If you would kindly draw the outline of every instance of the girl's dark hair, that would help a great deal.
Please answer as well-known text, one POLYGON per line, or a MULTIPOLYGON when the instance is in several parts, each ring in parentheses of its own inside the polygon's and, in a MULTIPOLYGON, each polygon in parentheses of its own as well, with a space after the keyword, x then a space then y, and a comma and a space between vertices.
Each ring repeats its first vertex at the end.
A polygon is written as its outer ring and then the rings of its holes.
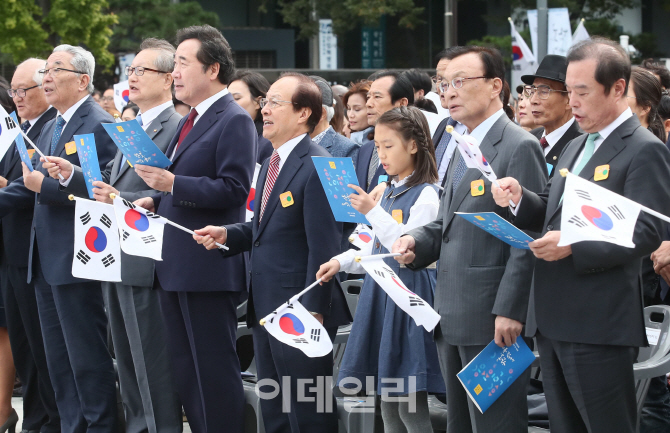
POLYGON ((437 114, 438 114, 438 112, 437 108, 431 99, 423 98, 422 99, 416 100, 414 104, 414 106, 425 111, 431 112, 437 114))
MULTIPOLYGON (((266 78, 259 73, 247 70, 239 70, 232 76, 231 83, 238 80, 244 82, 247 86, 250 92, 252 99, 265 98, 270 86, 270 84, 266 78)), ((260 108, 256 114, 255 122, 262 121, 262 114, 260 108)))
POLYGON ((0 76, 0 103, 7 113, 10 113, 17 110, 14 102, 7 92, 10 87, 9 82, 5 78, 0 76))
POLYGON ((424 115, 418 108, 410 106, 408 107, 401 106, 390 110, 384 113, 377 121, 377 126, 382 125, 386 125, 401 135, 405 142, 415 141, 417 148, 414 170, 414 174, 407 179, 407 183, 408 187, 419 185, 425 183, 433 184, 439 180, 435 155, 435 151, 427 121, 424 115))
POLYGON ((134 113, 136 117, 139 112, 139 107, 135 104, 131 102, 130 102, 125 106, 124 106, 121 113, 123 113, 123 111, 130 109, 134 112, 134 113))
POLYGON ((333 93, 333 104, 334 114, 330 122, 330 124, 337 133, 341 135, 344 125, 344 120, 345 108, 340 97, 333 93))
POLYGON ((506 80, 503 80, 503 92, 500 93, 501 97, 504 111, 510 120, 515 121, 515 114, 512 108, 509 103, 510 102, 511 92, 509 84, 506 80))
POLYGON ((663 122, 658 112, 658 107, 661 101, 662 93, 662 89, 659 81, 651 72, 639 67, 633 67, 631 71, 631 79, 633 83, 636 100, 637 104, 649 110, 648 116, 649 130, 662 141, 666 143, 666 136, 663 122))
POLYGON ((664 122, 669 119, 670 119, 670 96, 666 94, 664 94, 661 99, 660 103, 658 107, 658 113, 662 121, 664 122))

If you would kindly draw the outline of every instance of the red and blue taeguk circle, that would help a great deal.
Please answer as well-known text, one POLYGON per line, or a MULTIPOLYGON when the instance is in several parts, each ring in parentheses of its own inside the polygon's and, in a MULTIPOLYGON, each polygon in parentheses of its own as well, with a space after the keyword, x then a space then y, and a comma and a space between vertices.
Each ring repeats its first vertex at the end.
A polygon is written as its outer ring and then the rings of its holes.
POLYGON ((366 243, 369 243, 372 239, 371 234, 367 232, 363 231, 358 234, 360 240, 361 240, 366 243))
POLYGON ((256 189, 254 188, 253 187, 250 191, 247 201, 247 210, 252 212, 254 211, 255 195, 256 189))
POLYGON ((98 253, 104 251, 107 245, 107 238, 103 230, 98 227, 92 226, 88 231, 85 236, 85 243, 88 249, 93 252, 98 253))
POLYGON ((125 223, 131 228, 141 232, 146 231, 149 227, 149 222, 147 216, 135 210, 131 209, 126 212, 124 216, 125 223))
POLYGON ((279 325, 283 332, 289 334, 298 336, 302 335, 305 331, 305 327, 301 321, 295 315, 290 313, 285 313, 279 320, 279 325))
POLYGON ((608 231, 613 228, 613 222, 611 218, 604 212, 594 207, 583 205, 581 209, 583 214, 591 223, 597 227, 602 230, 608 231))
POLYGON ((129 102, 129 89, 128 91, 127 89, 122 91, 122 96, 123 100, 127 103, 129 102))
POLYGON ((519 46, 515 45, 512 47, 513 55, 513 61, 515 61, 519 60, 523 58, 523 54, 519 46))

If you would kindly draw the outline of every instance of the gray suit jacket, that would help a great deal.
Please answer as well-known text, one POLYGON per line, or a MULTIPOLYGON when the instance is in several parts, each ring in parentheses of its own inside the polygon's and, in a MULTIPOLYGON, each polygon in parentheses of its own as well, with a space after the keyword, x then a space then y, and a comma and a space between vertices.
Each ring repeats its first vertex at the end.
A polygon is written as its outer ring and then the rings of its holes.
MULTIPOLYGON (((121 164, 123 155, 119 149, 102 173, 103 181, 111 185, 120 192, 120 196, 130 201, 134 201, 140 198, 153 195, 157 192, 150 188, 130 167, 128 163, 121 164)), ((144 287, 152 287, 154 278, 154 260, 147 258, 127 255, 122 250, 122 283, 126 285, 144 287)), ((161 151, 165 152, 175 133, 182 116, 177 113, 173 107, 169 107, 159 114, 146 129, 147 133, 161 151)), ((81 197, 89 197, 81 167, 75 167, 73 177, 65 191, 81 197)))
MULTIPOLYGON (((442 317, 440 324, 442 333, 448 343, 454 345, 487 345, 494 337, 494 320, 498 315, 524 322, 526 317, 534 258, 530 251, 513 248, 462 218, 456 216, 454 212, 494 212, 509 221, 511 215, 508 209, 496 206, 491 194, 491 185, 477 169, 468 169, 452 197, 453 173, 459 158, 452 158, 447 174, 448 179, 442 196, 437 219, 433 222, 409 232, 416 240, 416 260, 407 267, 422 268, 439 259, 437 282, 435 294, 435 308, 442 317), (484 180, 485 190, 483 195, 472 196, 471 183, 480 179, 484 180)), ((502 115, 493 125, 480 145, 483 154, 499 178, 510 176, 524 179, 523 184, 535 191, 542 191, 547 179, 546 163, 538 142, 535 138, 502 115)))

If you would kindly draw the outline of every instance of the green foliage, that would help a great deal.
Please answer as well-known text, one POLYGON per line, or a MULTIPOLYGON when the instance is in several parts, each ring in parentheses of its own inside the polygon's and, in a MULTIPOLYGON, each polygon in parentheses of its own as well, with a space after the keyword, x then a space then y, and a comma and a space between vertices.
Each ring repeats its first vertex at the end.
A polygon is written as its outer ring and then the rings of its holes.
POLYGON ((501 36, 495 36, 487 35, 479 40, 472 40, 467 42, 466 45, 473 45, 489 47, 498 49, 503 57, 506 68, 510 68, 512 64, 512 40, 511 35, 501 36))
POLYGON ((49 34, 41 27, 41 16, 42 10, 35 4, 34 0, 1 0, 0 5, 0 51, 10 54, 14 62, 18 63, 26 58, 37 56, 43 57, 53 48, 45 40, 49 34))

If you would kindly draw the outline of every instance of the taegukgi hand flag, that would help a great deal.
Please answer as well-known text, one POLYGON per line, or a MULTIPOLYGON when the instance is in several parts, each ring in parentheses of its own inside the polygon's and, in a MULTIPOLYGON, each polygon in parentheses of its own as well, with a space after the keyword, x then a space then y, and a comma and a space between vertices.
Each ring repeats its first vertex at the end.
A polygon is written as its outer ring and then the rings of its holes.
POLYGON ((494 183, 497 179, 496 175, 486 159, 483 155, 480 149, 479 144, 474 137, 460 134, 454 130, 452 126, 448 126, 447 130, 456 141, 457 147, 467 166, 468 167, 478 169, 490 182, 494 183))
POLYGON ((568 172, 563 199, 563 207, 561 219, 561 235, 558 246, 564 246, 583 241, 604 241, 631 248, 635 246, 632 240, 637 219, 642 208, 639 204, 571 173, 568 172))
POLYGON ((254 215, 254 211, 258 204, 260 204, 260 201, 256 200, 256 185, 260 170, 261 165, 257 163, 256 165, 248 198, 247 197, 246 214, 246 222, 251 221, 254 215))
POLYGON ((85 199, 76 199, 74 242, 74 255, 72 269, 72 275, 76 277, 93 280, 117 282, 121 281, 120 249, 117 224, 113 206, 85 199))
POLYGON ((366 246, 373 242, 375 238, 375 234, 373 229, 364 224, 358 224, 354 231, 352 233, 349 238, 349 242, 357 248, 362 249, 366 246))
POLYGON ((137 256, 147 257, 155 260, 162 261, 162 256, 163 236, 165 223, 165 219, 134 204, 118 196, 113 199, 113 205, 119 227, 119 232, 121 248, 126 254, 137 256))
POLYGON ((433 330, 440 320, 440 316, 430 305, 430 304, 414 293, 409 290, 391 268, 384 262, 382 258, 373 255, 361 258, 360 263, 366 271, 380 286, 387 294, 399 307, 413 318, 417 325, 422 326, 429 332, 433 330))
POLYGON ((21 131, 17 122, 6 112, 2 106, 0 106, 0 158, 3 157, 21 131))
POLYGON ((321 357, 330 353, 333 348, 332 343, 325 329, 315 317, 305 309, 298 300, 292 302, 290 301, 282 305, 270 315, 265 320, 263 324, 267 331, 275 338, 283 343, 300 350, 310 358, 321 357))

